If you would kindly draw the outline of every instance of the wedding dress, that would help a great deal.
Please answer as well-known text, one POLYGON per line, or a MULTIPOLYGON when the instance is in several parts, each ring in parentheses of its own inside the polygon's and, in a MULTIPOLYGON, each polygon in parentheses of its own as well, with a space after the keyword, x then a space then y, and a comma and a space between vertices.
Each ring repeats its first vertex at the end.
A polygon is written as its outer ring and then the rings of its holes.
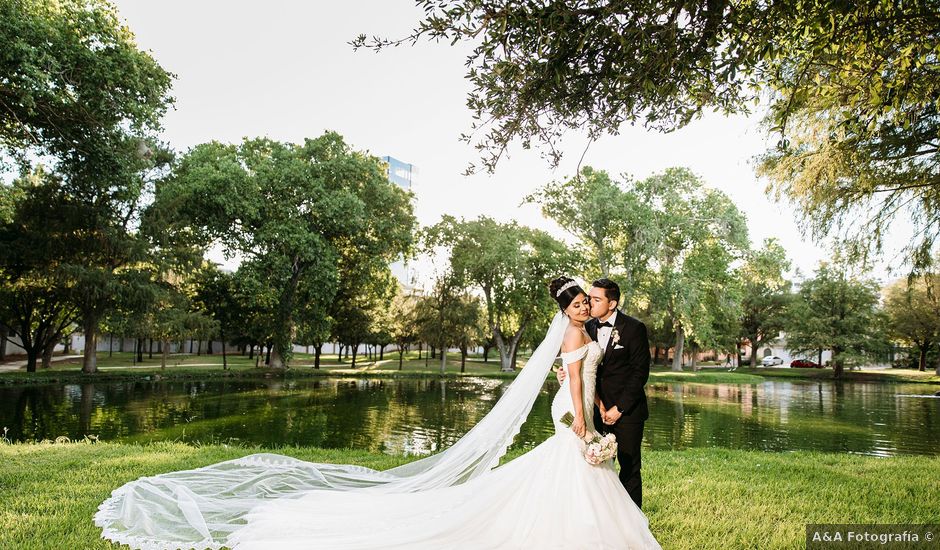
MULTIPOLYGON (((185 548, 289 549, 298 548, 351 549, 469 549, 525 548, 660 549, 649 528, 647 519, 622 486, 611 461, 595 466, 584 461, 580 439, 559 420, 566 412, 574 412, 568 376, 556 394, 551 407, 556 433, 527 453, 503 465, 495 467, 527 415, 559 350, 568 319, 559 313, 539 347, 490 413, 450 448, 436 455, 382 472, 356 466, 309 463, 280 455, 258 454, 201 468, 137 479, 114 491, 95 516, 103 537, 135 548, 158 549, 185 548)), ((585 419, 588 431, 592 429, 595 372, 603 351, 593 342, 562 356, 563 368, 581 358, 585 419)))

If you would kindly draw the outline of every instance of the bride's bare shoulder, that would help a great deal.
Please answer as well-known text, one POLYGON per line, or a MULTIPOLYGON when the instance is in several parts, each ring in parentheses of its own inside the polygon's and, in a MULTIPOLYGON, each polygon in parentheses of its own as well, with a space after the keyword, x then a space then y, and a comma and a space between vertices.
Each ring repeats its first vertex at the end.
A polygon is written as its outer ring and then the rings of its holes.
POLYGON ((562 352, 569 352, 574 351, 585 345, 583 331, 577 327, 573 326, 568 326, 565 333, 562 345, 562 352))

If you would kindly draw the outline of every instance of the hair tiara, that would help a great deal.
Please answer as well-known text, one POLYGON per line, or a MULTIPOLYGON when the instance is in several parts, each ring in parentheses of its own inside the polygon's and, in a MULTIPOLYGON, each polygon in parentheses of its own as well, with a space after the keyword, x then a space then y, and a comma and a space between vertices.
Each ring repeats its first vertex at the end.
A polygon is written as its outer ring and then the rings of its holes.
POLYGON ((557 298, 566 290, 573 287, 578 286, 578 284, 575 280, 571 280, 563 285, 556 293, 555 297, 557 298))

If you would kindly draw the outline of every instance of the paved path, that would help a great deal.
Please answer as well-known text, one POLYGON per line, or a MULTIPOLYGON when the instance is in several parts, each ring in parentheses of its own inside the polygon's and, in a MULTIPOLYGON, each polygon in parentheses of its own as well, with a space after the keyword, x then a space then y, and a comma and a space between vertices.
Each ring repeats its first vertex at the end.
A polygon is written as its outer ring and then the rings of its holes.
MULTIPOLYGON (((0 363, 0 372, 10 372, 19 370, 25 368, 27 361, 26 359, 4 363, 0 363)), ((54 362, 78 358, 82 358, 82 355, 59 355, 57 356, 53 356, 52 361, 54 362)))

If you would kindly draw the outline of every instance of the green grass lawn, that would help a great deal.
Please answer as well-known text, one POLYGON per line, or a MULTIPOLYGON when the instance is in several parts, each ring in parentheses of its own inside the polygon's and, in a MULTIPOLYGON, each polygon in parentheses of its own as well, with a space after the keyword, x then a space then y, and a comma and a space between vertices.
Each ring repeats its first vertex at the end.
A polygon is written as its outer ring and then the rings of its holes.
MULTIPOLYGON (((228 356, 229 370, 222 370, 222 354, 204 355, 171 355, 166 369, 161 369, 159 355, 149 359, 145 353, 143 362, 134 364, 133 354, 116 352, 112 355, 105 352, 98 355, 99 373, 88 376, 81 373, 81 358, 53 362, 49 369, 41 369, 34 373, 26 373, 24 368, 14 371, 0 372, 0 384, 45 383, 89 379, 106 381, 159 376, 167 378, 191 378, 275 376, 303 377, 312 376, 380 376, 407 377, 440 375, 440 358, 426 360, 426 352, 419 361, 416 351, 407 353, 400 371, 397 353, 387 353, 382 360, 370 360, 364 356, 358 357, 355 369, 347 359, 340 363, 335 355, 323 355, 320 369, 314 369, 314 355, 302 353, 295 354, 290 368, 285 371, 274 371, 263 366, 256 367, 256 360, 236 354, 228 356)), ((681 372, 673 372, 669 366, 654 365, 651 369, 649 382, 669 382, 749 384, 761 382, 768 378, 821 379, 832 380, 832 369, 740 368, 733 372, 719 366, 705 365, 694 371, 687 367, 681 372)), ((933 371, 921 372, 908 369, 892 369, 881 371, 844 371, 844 381, 915 383, 940 384, 940 378, 933 371)), ((480 356, 472 356, 467 359, 465 370, 461 372, 459 354, 449 353, 445 376, 469 376, 503 378, 515 377, 515 373, 501 372, 498 359, 494 351, 486 363, 480 356)), ((517 368, 524 367, 527 357, 520 355, 517 368)))
MULTIPOLYGON (((922 372, 911 369, 886 369, 877 371, 867 370, 843 370, 842 380, 846 381, 881 382, 910 383, 919 383, 940 384, 940 378, 933 369, 922 372)), ((739 373, 774 378, 824 379, 830 381, 833 377, 833 371, 829 368, 818 369, 796 368, 766 368, 760 367, 754 368, 742 367, 730 374, 739 373)))
MULTIPOLYGON (((24 368, 14 371, 0 372, 0 383, 37 383, 83 379, 103 380, 139 378, 157 375, 169 378, 209 378, 219 376, 376 376, 417 376, 440 375, 440 358, 425 360, 426 354, 419 360, 416 352, 406 353, 400 371, 397 352, 385 354, 384 359, 372 361, 362 356, 358 357, 354 369, 349 359, 339 362, 336 354, 322 356, 319 370, 314 368, 314 356, 302 353, 295 354, 290 368, 285 371, 275 371, 261 364, 256 368, 256 361, 245 356, 229 355, 227 359, 229 370, 223 370, 222 354, 204 355, 171 355, 166 368, 161 370, 158 354, 151 359, 144 353, 144 361, 135 364, 131 353, 115 353, 111 355, 105 352, 98 355, 98 373, 86 376, 81 373, 81 358, 77 358, 53 362, 50 368, 27 374, 24 368)), ((498 359, 492 353, 487 363, 480 357, 468 357, 463 373, 458 353, 449 353, 447 362, 445 376, 513 377, 515 373, 501 372, 498 359)), ((526 357, 520 356, 517 367, 524 366, 526 357)))
MULTIPOLYGON (((881 458, 844 454, 805 452, 782 453, 700 448, 678 451, 645 451, 643 459, 644 511, 650 520, 650 527, 665 549, 803 548, 805 523, 928 523, 940 521, 935 503, 940 502, 940 457, 907 457, 881 458)), ((138 445, 110 443, 23 444, 0 444, 0 548, 114 548, 102 539, 91 519, 99 504, 115 488, 137 477, 197 467, 258 452, 276 452, 311 461, 353 463, 377 469, 392 468, 411 459, 357 451, 290 447, 276 450, 215 445, 197 446, 175 443, 138 445)))

